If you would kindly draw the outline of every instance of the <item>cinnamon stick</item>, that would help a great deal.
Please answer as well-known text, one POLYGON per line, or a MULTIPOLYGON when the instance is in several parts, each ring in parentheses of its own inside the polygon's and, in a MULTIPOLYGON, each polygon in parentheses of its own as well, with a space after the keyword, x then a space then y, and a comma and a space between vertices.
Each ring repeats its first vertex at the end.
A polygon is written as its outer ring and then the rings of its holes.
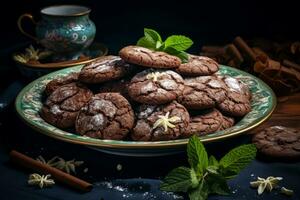
POLYGON ((296 69, 296 70, 300 70, 300 65, 289 60, 285 60, 287 59, 283 60, 282 64, 285 66, 296 69))
POLYGON ((224 55, 225 53, 224 47, 220 46, 202 46, 201 51, 207 53, 211 53, 215 55, 224 55))
POLYGON ((60 170, 35 160, 21 153, 14 150, 12 150, 9 155, 10 155, 10 160, 16 164, 17 164, 26 168, 31 169, 40 173, 47 174, 51 174, 52 177, 57 181, 68 185, 76 189, 87 192, 91 190, 93 186, 92 185, 92 184, 82 180, 76 177, 66 173, 60 170))
POLYGON ((234 57, 234 61, 236 65, 237 63, 238 67, 241 63, 243 63, 244 60, 241 54, 238 49, 237 49, 235 45, 231 44, 228 44, 225 48, 226 53, 234 57))
POLYGON ((239 49, 243 52, 253 61, 257 60, 256 59, 256 56, 252 49, 248 46, 248 45, 242 38, 238 36, 238 37, 235 38, 233 42, 239 49))

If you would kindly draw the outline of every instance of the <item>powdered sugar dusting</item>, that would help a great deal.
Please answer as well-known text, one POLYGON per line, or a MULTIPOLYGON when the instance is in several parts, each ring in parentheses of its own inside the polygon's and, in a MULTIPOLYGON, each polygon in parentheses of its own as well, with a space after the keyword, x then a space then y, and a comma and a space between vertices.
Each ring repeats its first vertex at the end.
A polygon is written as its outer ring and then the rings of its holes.
POLYGON ((62 113, 62 111, 59 107, 58 105, 55 105, 50 108, 50 112, 54 114, 55 115, 62 113))
POLYGON ((196 80, 202 82, 203 83, 211 79, 211 76, 199 76, 195 78, 196 80))
POLYGON ((112 65, 108 65, 104 64, 102 65, 97 66, 95 69, 94 69, 97 74, 97 72, 101 73, 108 72, 112 70, 113 70, 113 66, 112 65))
POLYGON ((146 118, 151 114, 153 113, 156 107, 157 106, 151 105, 147 105, 147 107, 140 110, 143 110, 138 113, 138 118, 143 119, 141 118, 146 118))
POLYGON ((183 80, 183 78, 177 73, 173 71, 169 70, 164 73, 168 74, 174 78, 178 80, 183 80))
POLYGON ((155 86, 152 82, 148 82, 147 84, 141 87, 141 91, 139 91, 143 94, 146 94, 155 90, 155 86))
POLYGON ((173 80, 170 80, 167 79, 163 80, 159 80, 159 83, 161 87, 167 90, 174 90, 178 87, 177 83, 173 80))
POLYGON ((92 125, 93 125, 97 127, 103 127, 105 119, 104 118, 103 114, 99 113, 99 114, 93 116, 90 121, 92 125))
POLYGON ((241 88, 239 83, 237 79, 230 77, 226 77, 224 80, 229 88, 232 90, 239 92, 241 92, 241 88))
POLYGON ((92 110, 101 111, 107 116, 112 118, 116 113, 117 111, 117 109, 113 103, 109 101, 102 99, 95 99, 90 103, 90 107, 92 110))
POLYGON ((219 80, 214 80, 214 79, 210 81, 209 80, 208 85, 214 88, 222 88, 222 85, 219 80))

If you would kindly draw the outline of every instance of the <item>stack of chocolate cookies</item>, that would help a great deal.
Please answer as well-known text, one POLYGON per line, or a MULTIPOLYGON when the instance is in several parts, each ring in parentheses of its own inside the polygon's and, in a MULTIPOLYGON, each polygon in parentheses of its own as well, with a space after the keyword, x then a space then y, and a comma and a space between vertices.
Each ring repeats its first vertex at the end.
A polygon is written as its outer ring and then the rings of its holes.
POLYGON ((70 128, 75 127, 76 133, 90 137, 104 139, 146 141, 153 141, 170 140, 189 137, 193 135, 207 135, 233 126, 236 120, 251 111, 250 101, 251 94, 247 86, 235 78, 222 76, 215 74, 219 69, 218 63, 208 57, 189 55, 188 63, 182 63, 178 57, 163 52, 153 51, 144 47, 128 46, 119 51, 119 56, 105 56, 83 67, 81 71, 49 82, 44 92, 48 96, 41 111, 41 116, 49 123, 60 128, 70 128))

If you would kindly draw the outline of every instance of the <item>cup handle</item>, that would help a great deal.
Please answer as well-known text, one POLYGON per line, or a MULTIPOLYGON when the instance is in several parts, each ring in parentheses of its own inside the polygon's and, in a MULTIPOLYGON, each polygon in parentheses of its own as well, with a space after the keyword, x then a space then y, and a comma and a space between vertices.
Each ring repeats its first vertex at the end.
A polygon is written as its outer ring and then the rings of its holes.
POLYGON ((26 13, 22 15, 18 18, 17 24, 19 29, 21 33, 30 38, 36 41, 38 41, 38 39, 34 36, 24 31, 23 27, 22 26, 22 20, 25 18, 29 18, 33 23, 35 25, 37 24, 33 18, 33 16, 31 14, 27 13, 26 13))

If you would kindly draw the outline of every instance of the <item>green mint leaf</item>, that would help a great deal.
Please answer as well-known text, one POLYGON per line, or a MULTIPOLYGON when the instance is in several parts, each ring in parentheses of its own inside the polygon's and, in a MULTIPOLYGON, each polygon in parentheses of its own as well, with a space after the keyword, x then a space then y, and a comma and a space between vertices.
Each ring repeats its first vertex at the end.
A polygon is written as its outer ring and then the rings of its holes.
POLYGON ((184 63, 188 62, 189 57, 187 53, 183 51, 179 51, 171 47, 167 47, 169 48, 165 48, 164 51, 169 54, 172 55, 176 56, 181 59, 182 63, 184 63))
POLYGON ((220 173, 216 170, 218 170, 218 167, 217 166, 213 166, 211 165, 207 167, 206 170, 208 172, 211 174, 217 174, 220 173))
POLYGON ((199 182, 197 178, 196 173, 192 170, 188 168, 184 167, 179 167, 174 169, 165 177, 165 178, 160 186, 160 189, 165 191, 180 192, 187 192, 189 189, 194 188, 198 186, 199 182))
POLYGON ((213 155, 212 154, 209 158, 209 162, 208 160, 209 166, 218 166, 219 164, 219 163, 213 155))
POLYGON ((227 178, 231 178, 235 176, 243 169, 254 159, 256 155, 256 150, 257 152, 255 145, 251 144, 246 144, 248 145, 242 145, 238 147, 233 149, 224 156, 220 161, 220 165, 221 165, 223 170, 222 171, 223 175, 227 178))
POLYGON ((208 185, 209 189, 209 193, 223 195, 228 195, 230 194, 230 190, 228 186, 225 178, 219 175, 215 174, 210 174, 206 177, 206 181, 208 185))
POLYGON ((156 42, 156 47, 155 48, 159 50, 162 46, 163 44, 159 41, 156 42))
POLYGON ((192 200, 206 200, 208 196, 209 192, 209 190, 208 186, 205 182, 204 179, 201 179, 200 183, 197 188, 194 189, 189 191, 189 199, 192 200))
POLYGON ((151 40, 155 43, 158 41, 162 43, 162 40, 160 35, 159 34, 159 33, 152 29, 144 28, 144 34, 147 39, 151 40))
POLYGON ((193 41, 189 38, 185 36, 181 35, 172 35, 167 38, 165 42, 165 46, 166 48, 171 47, 179 51, 184 51, 191 47, 193 43, 193 41))
POLYGON ((190 137, 187 147, 187 151, 188 159, 190 166, 198 173, 203 174, 204 171, 208 165, 208 157, 205 148, 198 137, 194 135, 195 136, 190 137))
POLYGON ((156 47, 156 43, 151 40, 150 40, 145 37, 142 37, 138 40, 137 45, 138 46, 139 46, 147 48, 152 49, 154 50, 156 47))

